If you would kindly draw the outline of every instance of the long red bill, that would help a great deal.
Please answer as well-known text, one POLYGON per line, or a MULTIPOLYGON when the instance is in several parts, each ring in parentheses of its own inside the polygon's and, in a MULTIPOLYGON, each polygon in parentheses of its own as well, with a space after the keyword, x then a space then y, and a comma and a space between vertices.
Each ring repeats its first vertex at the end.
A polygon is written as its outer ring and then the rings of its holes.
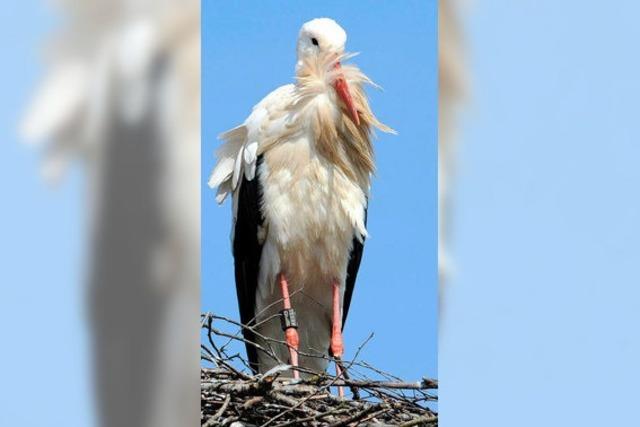
MULTIPOLYGON (((352 98, 349 87, 343 75, 340 71, 334 83, 334 88, 338 96, 342 101, 345 105, 353 122, 359 126, 360 122, 359 115, 352 98)), ((335 66, 336 70, 341 70, 341 66, 338 61, 335 66)))

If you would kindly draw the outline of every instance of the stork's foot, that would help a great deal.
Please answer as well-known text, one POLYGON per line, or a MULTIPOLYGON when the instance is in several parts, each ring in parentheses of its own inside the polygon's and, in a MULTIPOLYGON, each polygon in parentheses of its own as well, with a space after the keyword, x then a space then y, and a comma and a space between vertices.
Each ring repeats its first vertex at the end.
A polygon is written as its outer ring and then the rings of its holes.
MULTIPOLYGON (((350 378, 348 371, 345 367, 342 359, 336 357, 335 361, 336 367, 336 376, 345 380, 349 380, 350 378)), ((360 396, 359 389, 353 385, 349 385, 349 388, 352 394, 353 400, 360 400, 360 396)), ((340 396, 344 395, 343 391, 340 390, 342 389, 340 386, 339 391, 340 396)))
POLYGON ((296 328, 298 327, 295 312, 292 307, 289 294, 288 283, 284 274, 280 273, 279 278, 283 299, 284 308, 281 312, 282 328, 285 333, 286 342, 289 348, 290 359, 289 362, 293 368, 293 377, 299 380, 298 361, 299 336, 296 328))
POLYGON ((293 375, 295 379, 299 379, 298 362, 298 356, 299 338, 297 330, 293 328, 291 328, 285 331, 286 341, 289 347, 290 359, 290 363, 293 367, 293 375))
MULTIPOLYGON (((341 359, 344 352, 344 346, 342 334, 340 329, 334 327, 332 330, 331 345, 331 352, 335 360, 336 376, 338 379, 342 378, 345 371, 341 359)), ((344 390, 342 386, 338 386, 338 393, 340 397, 344 397, 344 390)))
MULTIPOLYGON (((344 375, 344 367, 343 367, 341 359, 335 356, 335 360, 336 376, 339 381, 342 378, 344 378, 343 373, 344 375)), ((344 387, 342 386, 338 386, 338 394, 340 397, 344 397, 345 393, 344 392, 344 387)))
MULTIPOLYGON (((340 283, 334 280, 333 287, 333 309, 332 330, 330 348, 332 355, 336 360, 336 376, 339 380, 343 375, 343 369, 341 359, 344 353, 344 343, 342 333, 342 316, 340 292, 340 283)), ((340 397, 344 397, 344 388, 339 385, 338 392, 340 397)))

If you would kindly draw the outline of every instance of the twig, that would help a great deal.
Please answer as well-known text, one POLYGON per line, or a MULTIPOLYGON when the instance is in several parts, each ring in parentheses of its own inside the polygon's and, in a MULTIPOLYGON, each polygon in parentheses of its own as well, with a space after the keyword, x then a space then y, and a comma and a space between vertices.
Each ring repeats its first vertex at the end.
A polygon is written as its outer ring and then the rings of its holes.
MULTIPOLYGON (((201 358, 208 367, 201 368, 201 425, 206 426, 229 426, 237 420, 245 425, 279 427, 303 425, 314 426, 351 426, 369 423, 406 426, 437 425, 437 414, 430 405, 436 400, 437 380, 425 379, 414 382, 407 382, 359 359, 362 351, 373 335, 368 337, 358 348, 353 359, 344 362, 343 376, 336 376, 299 367, 303 377, 297 381, 282 375, 290 375, 291 367, 278 361, 271 346, 286 344, 284 340, 274 339, 260 335, 254 328, 221 316, 206 314, 201 317, 201 324, 205 331, 208 343, 202 345, 201 358), (249 368, 248 363, 240 354, 229 354, 228 349, 231 342, 253 345, 277 362, 274 368, 262 374, 254 374, 249 368), (350 387, 355 399, 342 398, 331 393, 330 389, 337 386, 350 387), (261 344, 248 341, 241 334, 242 328, 251 330, 261 344), (228 333, 229 327, 237 329, 228 333)), ((308 357, 318 357, 330 362, 336 360, 321 352, 308 357)))
POLYGON ((224 413, 228 406, 230 401, 231 401, 231 395, 229 394, 228 393, 223 404, 213 417, 210 418, 204 425, 204 427, 209 427, 214 425, 214 424, 220 416, 224 413))

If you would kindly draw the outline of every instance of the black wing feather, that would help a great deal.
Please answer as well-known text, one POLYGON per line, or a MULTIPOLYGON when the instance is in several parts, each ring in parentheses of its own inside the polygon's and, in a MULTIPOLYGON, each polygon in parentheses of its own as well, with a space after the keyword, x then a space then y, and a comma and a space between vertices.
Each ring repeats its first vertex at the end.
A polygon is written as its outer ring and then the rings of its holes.
MULTIPOLYGON (((237 216, 234 231, 233 253, 234 257, 236 287, 241 323, 250 326, 255 322, 255 304, 262 247, 258 239, 258 229, 263 223, 263 217, 260 206, 261 206, 262 191, 257 172, 262 163, 262 156, 258 156, 256 167, 256 176, 250 181, 243 177, 238 197, 237 210, 237 216)), ((257 351, 254 345, 245 342, 250 367, 257 373, 258 364, 257 351)), ((255 342, 255 334, 247 329, 243 329, 243 334, 246 341, 255 342)))
MULTIPOLYGON (((361 243, 355 236, 353 242, 353 247, 350 256, 349 265, 348 263, 343 306, 343 311, 342 328, 344 329, 354 289, 357 276, 362 258, 364 247, 364 238, 361 243)), ((365 206, 364 219, 365 227, 367 223, 367 209, 365 206)))

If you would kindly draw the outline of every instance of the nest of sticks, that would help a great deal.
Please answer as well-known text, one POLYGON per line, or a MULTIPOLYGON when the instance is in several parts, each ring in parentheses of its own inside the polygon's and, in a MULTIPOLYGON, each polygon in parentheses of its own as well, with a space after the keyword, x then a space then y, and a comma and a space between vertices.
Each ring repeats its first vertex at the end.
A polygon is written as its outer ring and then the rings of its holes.
MULTIPOLYGON (((359 359, 360 352, 372 336, 359 347, 353 360, 347 361, 338 361, 328 358, 331 362, 341 362, 346 374, 339 377, 326 373, 316 373, 306 372, 302 379, 295 380, 285 375, 292 367, 282 362, 265 374, 253 374, 243 356, 242 346, 246 343, 241 332, 246 326, 227 318, 209 313, 202 315, 201 322, 205 339, 201 347, 201 426, 257 427, 319 426, 438 426, 438 416, 434 409, 437 403, 437 381, 425 378, 415 382, 406 382, 359 359), (343 387, 346 397, 340 397, 337 392, 338 387, 343 387)), ((283 343, 262 336, 266 342, 283 343)), ((263 347, 259 349, 269 354, 269 350, 263 347)))

